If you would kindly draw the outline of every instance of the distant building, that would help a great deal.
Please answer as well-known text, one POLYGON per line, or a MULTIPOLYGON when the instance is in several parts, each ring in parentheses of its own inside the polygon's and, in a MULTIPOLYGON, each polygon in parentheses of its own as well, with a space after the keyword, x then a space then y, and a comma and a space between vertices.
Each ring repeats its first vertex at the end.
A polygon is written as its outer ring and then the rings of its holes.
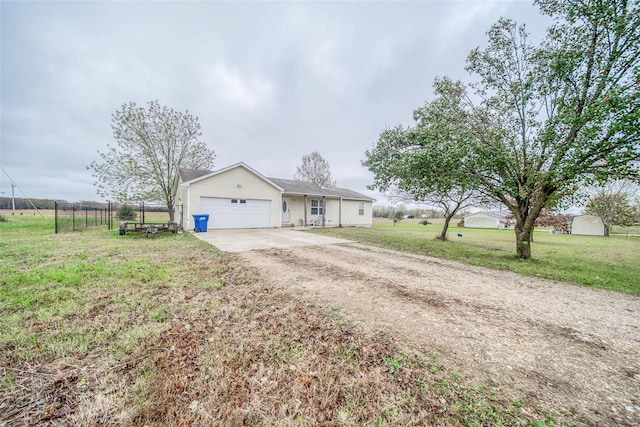
POLYGON ((582 215, 574 217, 571 223, 571 234, 579 235, 600 236, 606 236, 606 229, 601 217, 597 216, 589 215, 582 215))
POLYGON ((503 221, 506 216, 498 212, 477 212, 464 216, 464 228, 480 228, 499 229, 503 228, 503 221))

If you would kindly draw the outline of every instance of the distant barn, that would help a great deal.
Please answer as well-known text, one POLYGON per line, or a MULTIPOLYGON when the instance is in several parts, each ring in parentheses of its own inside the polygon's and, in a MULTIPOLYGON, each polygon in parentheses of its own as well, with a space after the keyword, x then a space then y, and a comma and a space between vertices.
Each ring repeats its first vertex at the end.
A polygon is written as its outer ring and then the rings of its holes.
POLYGON ((573 218, 571 225, 571 234, 579 235, 600 236, 605 236, 606 234, 605 226, 600 216, 586 215, 581 215, 573 218))
POLYGON ((506 215, 503 215, 498 212, 477 212, 468 215, 464 217, 464 228, 481 228, 498 229, 503 228, 503 221, 506 215))

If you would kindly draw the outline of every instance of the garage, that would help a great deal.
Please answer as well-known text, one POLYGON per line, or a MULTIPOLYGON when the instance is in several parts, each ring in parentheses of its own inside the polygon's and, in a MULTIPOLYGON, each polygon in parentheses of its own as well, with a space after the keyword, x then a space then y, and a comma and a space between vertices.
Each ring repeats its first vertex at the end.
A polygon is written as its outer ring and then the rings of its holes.
POLYGON ((213 229, 244 228, 264 228, 271 227, 271 200, 227 198, 200 197, 200 213, 209 214, 208 228, 213 229))

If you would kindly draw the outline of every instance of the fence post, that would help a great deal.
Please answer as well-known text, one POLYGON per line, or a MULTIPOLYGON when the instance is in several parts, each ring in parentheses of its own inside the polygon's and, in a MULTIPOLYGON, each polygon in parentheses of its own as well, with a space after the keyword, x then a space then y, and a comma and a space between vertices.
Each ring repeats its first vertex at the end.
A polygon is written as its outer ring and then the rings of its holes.
POLYGON ((56 201, 54 201, 54 214, 55 230, 55 234, 58 234, 58 202, 56 201))
POLYGON ((72 230, 75 231, 75 203, 72 203, 72 230))

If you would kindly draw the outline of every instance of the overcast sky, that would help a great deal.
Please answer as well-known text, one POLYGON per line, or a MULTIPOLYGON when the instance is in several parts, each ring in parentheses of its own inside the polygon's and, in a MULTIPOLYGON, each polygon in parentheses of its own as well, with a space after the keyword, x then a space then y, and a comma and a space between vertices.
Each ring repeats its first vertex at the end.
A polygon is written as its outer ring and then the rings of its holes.
MULTIPOLYGON (((346 187, 379 198, 379 194, 366 190, 373 177, 360 163, 385 127, 411 123, 412 111, 432 98, 432 82, 437 75, 470 80, 463 68, 468 51, 486 42, 485 31, 502 16, 526 23, 533 36, 541 36, 546 28, 537 8, 527 1, 296 2, 129 1, 46 2, 1 0, 1 135, 0 164, 28 197, 70 200, 100 200, 87 167, 109 143, 114 145, 111 128, 111 114, 123 104, 131 101, 141 104, 157 99, 162 104, 198 116, 202 127, 202 138, 216 154, 216 170, 242 161, 268 177, 292 179, 302 156, 317 149, 328 162, 339 187, 346 187)), ((0 191, 11 195, 11 181, 1 172, 0 191)))

